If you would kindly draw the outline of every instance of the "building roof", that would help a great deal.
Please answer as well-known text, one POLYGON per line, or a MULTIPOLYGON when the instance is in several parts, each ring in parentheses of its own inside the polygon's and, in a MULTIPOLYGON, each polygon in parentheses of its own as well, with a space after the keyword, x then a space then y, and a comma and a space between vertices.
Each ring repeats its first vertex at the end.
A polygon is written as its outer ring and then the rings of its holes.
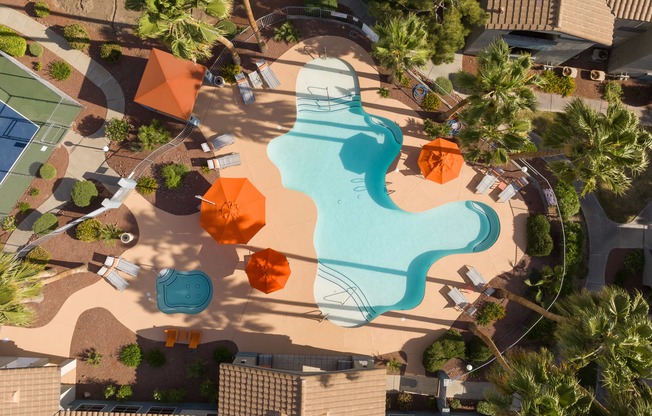
POLYGON ((490 14, 490 19, 487 25, 487 29, 503 30, 556 31, 605 45, 611 45, 615 18, 604 0, 487 0, 487 10, 490 14))
POLYGON ((207 68, 202 65, 175 57, 171 54, 157 49, 152 49, 138 89, 135 96, 134 101, 155 110, 183 120, 189 120, 207 68))
POLYGON ((355 415, 360 416, 380 416, 385 414, 386 375, 385 369, 371 369, 303 374, 291 373, 273 369, 232 364, 221 364, 220 369, 219 398, 218 414, 222 416, 237 416, 245 414, 251 416, 266 416, 273 414, 288 416, 320 416, 324 414, 331 416, 355 415))
POLYGON ((652 22, 652 0, 607 0, 607 3, 613 12, 616 18, 652 22))
POLYGON ((0 414, 4 416, 22 416, 53 415, 59 410, 61 379, 60 368, 56 366, 39 367, 0 369, 0 414))

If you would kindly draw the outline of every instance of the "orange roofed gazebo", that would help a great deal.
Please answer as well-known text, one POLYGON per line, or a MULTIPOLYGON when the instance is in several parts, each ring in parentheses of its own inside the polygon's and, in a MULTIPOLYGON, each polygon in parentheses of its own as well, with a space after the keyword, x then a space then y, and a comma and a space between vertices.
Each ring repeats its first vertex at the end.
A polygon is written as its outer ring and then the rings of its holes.
POLYGON ((157 49, 152 49, 138 89, 135 96, 134 101, 155 111, 186 121, 190 120, 195 101, 207 70, 205 66, 175 57, 171 54, 157 49))

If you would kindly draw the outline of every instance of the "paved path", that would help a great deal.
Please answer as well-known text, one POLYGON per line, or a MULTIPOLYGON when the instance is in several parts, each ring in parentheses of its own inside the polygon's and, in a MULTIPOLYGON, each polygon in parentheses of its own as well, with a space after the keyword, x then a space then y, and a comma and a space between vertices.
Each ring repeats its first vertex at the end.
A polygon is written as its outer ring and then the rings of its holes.
MULTIPOLYGON (((5 245, 5 251, 14 252, 28 242, 32 234, 31 229, 33 223, 41 214, 59 209, 70 199, 70 192, 75 181, 81 179, 95 177, 101 180, 104 185, 113 186, 120 177, 106 163, 103 148, 108 142, 104 135, 103 127, 92 135, 84 137, 70 130, 63 141, 69 153, 69 162, 65 177, 61 184, 54 192, 52 196, 28 216, 12 234, 5 245)), ((0 23, 13 29, 27 37, 35 40, 79 71, 102 90, 107 100, 107 112, 106 119, 123 118, 125 99, 120 86, 107 70, 84 53, 71 49, 63 38, 28 16, 7 6, 0 5, 0 23)))

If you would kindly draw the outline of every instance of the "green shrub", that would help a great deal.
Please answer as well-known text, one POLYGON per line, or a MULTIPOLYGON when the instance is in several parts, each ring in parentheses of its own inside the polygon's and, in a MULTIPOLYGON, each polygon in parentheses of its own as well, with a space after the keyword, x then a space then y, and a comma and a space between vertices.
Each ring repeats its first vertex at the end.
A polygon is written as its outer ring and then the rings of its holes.
POLYGON ((45 213, 34 222, 32 229, 34 233, 40 236, 47 234, 55 230, 58 226, 58 220, 56 216, 52 213, 45 213))
POLYGON ((216 364, 227 363, 232 363, 234 356, 233 354, 227 347, 217 346, 213 352, 213 359, 216 364))
POLYGON ((119 400, 126 400, 132 397, 133 395, 133 390, 131 386, 129 385, 121 385, 118 389, 117 393, 116 394, 116 398, 119 400))
POLYGON ((38 246, 33 249, 26 255, 25 260, 26 261, 36 266, 37 268, 44 269, 52 257, 50 252, 40 246, 38 246))
POLYGON ((527 222, 527 254, 539 257, 550 255, 554 245, 550 232, 550 224, 548 220, 544 215, 539 214, 528 217, 527 222))
POLYGON ((53 179, 57 176, 57 172, 55 167, 49 163, 45 163, 40 167, 39 172, 39 176, 44 179, 49 180, 53 179))
MULTIPOLYGON (((547 319, 541 319, 526 335, 527 339, 536 341, 540 341, 547 345, 551 345, 554 341, 553 337, 556 326, 555 322, 547 319)), ((529 327, 534 324, 539 317, 539 315, 535 315, 528 324, 527 327, 529 327)))
POLYGON ((235 83, 235 75, 242 72, 242 68, 238 65, 232 64, 226 64, 221 67, 220 73, 226 82, 231 84, 235 83))
POLYGON ((49 75, 56 80, 62 81, 68 79, 72 74, 72 68, 65 62, 61 60, 56 60, 50 64, 49 75))
POLYGON ((138 344, 133 343, 123 346, 120 351, 118 359, 122 364, 128 367, 135 368, 141 363, 142 359, 142 351, 138 344))
POLYGON ((479 325, 484 326, 492 323, 497 320, 501 319, 505 317, 505 307, 502 305, 494 302, 488 301, 484 306, 480 312, 476 315, 476 319, 479 325))
POLYGON ((390 93, 389 89, 385 88, 379 88, 377 92, 380 97, 385 98, 389 97, 390 93))
POLYGON ((289 20, 284 23, 278 28, 274 32, 274 40, 278 41, 282 41, 287 44, 292 43, 298 43, 301 39, 301 35, 298 29, 294 25, 292 21, 289 20))
POLYGON ((423 364, 426 370, 430 372, 435 372, 440 369, 447 361, 453 358, 465 358, 465 344, 461 334, 457 330, 450 329, 425 350, 423 354, 423 364))
POLYGON ((2 222, 2 229, 6 232, 11 232, 15 230, 17 228, 15 216, 11 215, 9 215, 4 218, 2 222))
POLYGON ((117 391, 117 390, 116 386, 110 384, 104 387, 104 396, 107 400, 108 399, 116 395, 117 391))
POLYGON ((398 84, 402 87, 407 88, 410 86, 411 82, 411 78, 407 76, 404 72, 402 72, 397 75, 398 84))
POLYGON ((117 63, 121 59, 122 55, 122 51, 121 46, 117 43, 113 41, 109 41, 102 44, 100 48, 100 57, 109 63, 117 63))
POLYGON ((573 186, 563 181, 558 181, 558 182, 554 189, 562 220, 566 221, 578 213, 580 209, 580 204, 578 194, 573 186))
POLYGON ((150 350, 145 354, 145 362, 150 366, 154 368, 159 368, 163 366, 166 362, 166 357, 164 352, 158 348, 154 348, 150 350))
POLYGON ((96 185, 92 182, 88 180, 82 180, 76 182, 73 186, 71 194, 72 200, 75 205, 79 207, 84 207, 89 206, 91 202, 94 197, 98 196, 98 191, 96 185))
POLYGON ((493 408, 493 407, 489 402, 485 401, 479 401, 476 408, 477 413, 484 415, 490 416, 494 416, 495 414, 493 408))
POLYGON ((643 272, 645 261, 643 250, 637 249, 626 256, 623 262, 623 267, 625 271, 629 274, 638 274, 643 272))
POLYGON ((624 288, 632 276, 631 274, 627 272, 624 268, 621 268, 621 269, 617 271, 615 276, 614 279, 614 285, 624 288))
POLYGON ((566 270, 568 275, 571 276, 576 272, 577 267, 580 263, 583 255, 584 241, 584 235, 581 223, 571 222, 564 223, 565 241, 566 245, 565 250, 566 270))
POLYGON ((138 139, 143 150, 152 150, 156 145, 168 143, 172 138, 169 131, 163 126, 159 120, 155 119, 151 123, 150 125, 144 125, 139 128, 138 135, 138 139))
POLYGON ((200 396, 201 396, 209 400, 209 402, 213 404, 217 402, 218 396, 218 388, 216 383, 210 379, 206 379, 201 383, 199 392, 200 396))
POLYGON ((31 187, 28 193, 29 196, 38 196, 40 194, 40 190, 37 188, 31 187))
POLYGON ((230 20, 221 20, 216 24, 216 28, 223 34, 223 36, 230 40, 234 38, 239 32, 238 26, 230 20))
POLYGON ((453 90, 453 85, 451 81, 446 77, 445 76, 441 76, 436 78, 435 82, 435 86, 438 92, 445 95, 451 94, 453 90))
MULTIPOLYGON (((102 361, 103 355, 97 351, 94 347, 88 349, 83 352, 83 359, 87 364, 92 366, 96 368, 100 366, 102 361)), ((110 387, 113 387, 112 393, 108 396, 105 395, 106 398, 113 396, 115 393, 115 387, 111 385, 106 386, 105 390, 110 387)))
POLYGON ((64 37, 69 44, 71 48, 78 50, 83 50, 87 49, 90 45, 90 36, 88 32, 85 27, 80 24, 72 24, 64 27, 64 37))
POLYGON ((6 53, 11 56, 16 57, 20 57, 24 56, 27 49, 27 43, 25 39, 17 33, 8 27, 0 24, 0 50, 6 53))
POLYGON ((48 17, 50 14, 50 10, 49 6, 46 2, 42 1, 37 1, 34 5, 34 12, 36 16, 36 17, 43 18, 48 17))
POLYGON ((491 349, 478 337, 475 335, 467 345, 466 353, 467 359, 475 363, 481 363, 486 361, 493 356, 491 349))
POLYGON ((76 238, 84 242, 92 242, 97 241, 100 237, 100 231, 102 227, 102 223, 98 220, 94 218, 84 220, 84 221, 77 225, 76 230, 76 238))
POLYGON ((212 169, 206 165, 202 165, 200 169, 202 173, 203 174, 207 174, 211 173, 212 169))
POLYGON ((183 177, 189 172, 189 168, 183 164, 166 164, 161 170, 161 177, 165 180, 165 184, 166 188, 171 189, 176 189, 180 187, 183 177))
POLYGON ((115 245, 116 242, 124 232, 124 231, 117 226, 117 224, 107 224, 99 230, 99 239, 103 241, 105 244, 110 246, 115 245))
POLYGON ((142 176, 137 180, 136 191, 143 195, 148 195, 153 193, 157 190, 158 186, 157 180, 150 176, 142 176))
POLYGON ((450 399, 449 406, 451 409, 456 410, 461 408, 462 406, 462 405, 459 399, 453 398, 454 399, 450 399))
POLYGON ((393 372, 397 372, 401 370, 402 365, 400 361, 396 359, 392 358, 386 362, 386 368, 389 370, 393 372))
POLYGON ((445 137, 450 136, 450 132, 451 130, 450 126, 446 123, 438 123, 431 119, 424 119, 424 131, 430 138, 445 137))
POLYGON ((29 51, 32 56, 36 57, 40 57, 42 56, 44 51, 42 46, 39 44, 34 42, 29 44, 29 51))
POLYGON ((556 75, 554 72, 555 71, 547 70, 543 72, 542 81, 543 79, 542 91, 549 93, 554 93, 562 95, 564 97, 571 95, 575 90, 576 85, 574 78, 556 75))
POLYGON ((305 0, 304 3, 306 7, 314 7, 324 9, 337 10, 338 6, 338 1, 336 0, 305 0))
POLYGON ((19 202, 17 206, 18 210, 23 214, 27 213, 31 208, 30 204, 26 202, 22 201, 23 202, 19 202))
POLYGON ((621 102, 623 95, 623 90, 621 84, 614 80, 610 80, 603 84, 603 97, 606 101, 611 102, 621 102))
POLYGON ((399 409, 399 410, 404 411, 408 411, 412 409, 413 403, 413 398, 411 394, 403 392, 399 393, 397 400, 399 409))
POLYGON ((105 134, 108 139, 112 141, 122 142, 127 138, 132 125, 128 122, 126 118, 118 119, 120 118, 113 118, 106 123, 105 130, 105 134))
POLYGON ((189 379, 195 379, 202 378, 206 373, 206 363, 203 359, 198 359, 188 364, 187 369, 186 376, 189 379))
POLYGON ((43 66, 43 63, 40 61, 35 61, 34 63, 33 61, 32 67, 34 71, 38 71, 42 70, 43 66))
POLYGON ((187 393, 185 389, 177 389, 163 390, 155 389, 153 393, 153 398, 155 401, 172 402, 181 402, 184 400, 187 393))
POLYGON ((437 397, 433 395, 430 395, 426 397, 426 401, 425 405, 428 410, 437 410, 437 397))
POLYGON ((429 92, 424 98, 421 103, 421 105, 425 110, 430 111, 435 111, 441 105, 441 101, 437 94, 433 93, 434 92, 429 92))

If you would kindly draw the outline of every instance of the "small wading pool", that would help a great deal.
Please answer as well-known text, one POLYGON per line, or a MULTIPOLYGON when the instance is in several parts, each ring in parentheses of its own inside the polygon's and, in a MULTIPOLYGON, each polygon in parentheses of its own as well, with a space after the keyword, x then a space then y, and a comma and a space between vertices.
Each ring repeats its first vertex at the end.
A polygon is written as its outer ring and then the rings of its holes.
POLYGON ((156 284, 157 294, 157 306, 160 311, 168 314, 177 313, 195 314, 204 310, 209 304, 212 298, 213 288, 209 277, 204 273, 198 270, 188 271, 180 271, 173 269, 164 269, 159 272, 156 284))

